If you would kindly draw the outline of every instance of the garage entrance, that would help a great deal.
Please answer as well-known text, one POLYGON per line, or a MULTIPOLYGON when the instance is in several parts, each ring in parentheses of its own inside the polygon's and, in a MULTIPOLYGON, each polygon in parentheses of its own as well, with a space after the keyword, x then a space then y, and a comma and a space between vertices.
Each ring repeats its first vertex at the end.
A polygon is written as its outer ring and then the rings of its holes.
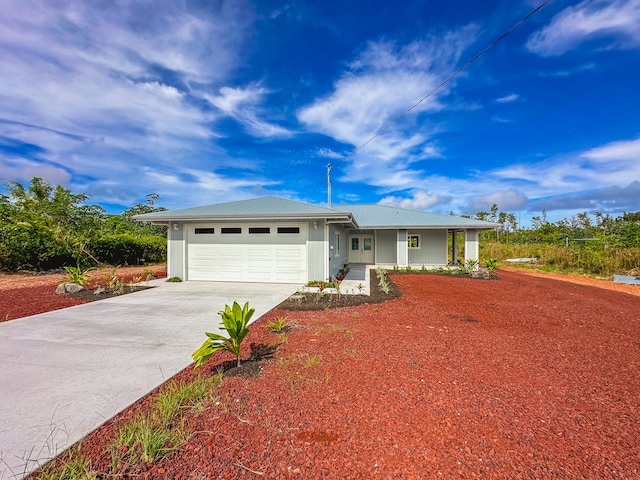
POLYGON ((187 266, 188 280, 242 282, 307 283, 307 224, 257 224, 192 224, 187 227, 187 266))

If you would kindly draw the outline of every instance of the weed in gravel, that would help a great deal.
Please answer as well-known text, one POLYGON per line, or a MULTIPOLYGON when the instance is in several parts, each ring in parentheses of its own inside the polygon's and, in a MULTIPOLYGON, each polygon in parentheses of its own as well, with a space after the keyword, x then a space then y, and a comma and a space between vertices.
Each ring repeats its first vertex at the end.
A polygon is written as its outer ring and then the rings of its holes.
POLYGON ((155 404, 155 408, 163 421, 168 421, 181 413, 181 411, 187 408, 196 410, 200 409, 203 403, 207 400, 215 396, 215 386, 220 383, 223 377, 222 373, 217 373, 215 376, 207 378, 197 378, 189 383, 171 383, 157 398, 155 404))
POLYGON ((154 463, 179 450, 188 441, 189 433, 181 422, 171 428, 159 421, 152 415, 141 415, 130 422, 118 428, 115 438, 112 443, 112 465, 114 469, 122 462, 126 462, 132 465, 136 465, 142 463, 154 463))
POLYGON ((182 281, 181 277, 177 276, 172 276, 174 277, 171 277, 166 280, 167 282, 176 283, 182 282, 182 281))
POLYGON ((288 316, 281 316, 269 321, 268 321, 265 327, 269 329, 272 333, 279 333, 285 330, 289 327, 288 320, 288 316))
POLYGON ((358 349, 356 348, 345 348, 343 351, 344 354, 349 355, 357 355, 358 353, 358 349))
POLYGON ((354 336, 354 333, 350 330, 346 330, 348 331, 345 331, 345 335, 347 339, 353 340, 354 336))
POLYGON ((308 368, 315 366, 322 362, 322 358, 320 355, 317 355, 307 358, 304 365, 308 368))

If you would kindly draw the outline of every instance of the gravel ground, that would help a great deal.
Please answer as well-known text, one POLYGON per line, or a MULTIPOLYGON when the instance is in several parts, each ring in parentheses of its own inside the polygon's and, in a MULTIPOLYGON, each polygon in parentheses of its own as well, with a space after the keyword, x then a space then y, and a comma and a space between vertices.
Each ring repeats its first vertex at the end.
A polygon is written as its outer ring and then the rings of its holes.
MULTIPOLYGON (((262 374, 257 377, 226 377, 219 387, 217 402, 212 401, 202 412, 187 414, 187 423, 195 432, 182 450, 155 464, 110 466, 109 444, 115 428, 150 406, 155 394, 142 400, 88 437, 82 447, 96 470, 122 478, 165 479, 305 479, 546 478, 569 479, 595 478, 640 479, 640 444, 637 439, 640 420, 640 299, 633 295, 510 271, 500 271, 501 280, 485 281, 429 275, 392 276, 403 296, 383 303, 312 312, 271 311, 254 326, 245 343, 271 343, 276 337, 261 326, 270 319, 286 315, 294 325, 272 360, 261 362, 262 374)), ((171 381, 212 374, 230 357, 220 354, 196 371, 189 367, 171 381)))

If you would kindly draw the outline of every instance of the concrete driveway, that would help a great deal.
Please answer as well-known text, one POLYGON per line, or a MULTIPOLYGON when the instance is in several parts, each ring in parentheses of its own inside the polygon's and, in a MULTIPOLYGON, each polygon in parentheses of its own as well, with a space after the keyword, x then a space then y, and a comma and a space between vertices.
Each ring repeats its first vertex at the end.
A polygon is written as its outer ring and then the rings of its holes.
POLYGON ((191 363, 191 354, 205 339, 204 331, 215 331, 220 322, 219 311, 235 300, 242 305, 247 300, 255 310, 254 321, 294 292, 295 285, 201 282, 168 283, 162 279, 151 282, 156 288, 114 298, 0 323, 0 480, 22 478, 48 459, 53 457, 191 363))

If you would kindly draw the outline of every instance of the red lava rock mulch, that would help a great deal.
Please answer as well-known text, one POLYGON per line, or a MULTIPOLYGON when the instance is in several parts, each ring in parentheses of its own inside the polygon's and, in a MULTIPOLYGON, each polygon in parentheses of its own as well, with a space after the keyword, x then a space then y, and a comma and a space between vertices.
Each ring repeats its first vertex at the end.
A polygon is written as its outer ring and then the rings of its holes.
MULTIPOLYGON (((68 307, 99 299, 98 297, 76 298, 69 294, 55 294, 55 288, 64 280, 65 274, 0 274, 0 322, 6 321, 68 307)), ((157 278, 166 277, 166 268, 163 264, 145 267, 126 267, 118 268, 116 272, 119 279, 126 283, 131 281, 134 277, 142 275, 144 270, 151 269, 157 278)), ((93 288, 98 280, 112 273, 113 267, 90 271, 90 287, 93 288)))
MULTIPOLYGON (((253 378, 228 377, 219 385, 218 404, 212 402, 205 411, 187 420, 195 432, 183 450, 130 477, 150 479, 301 479, 556 478, 560 479, 601 478, 625 479, 640 478, 640 379, 640 299, 631 295, 501 270, 501 281, 484 281, 427 275, 392 276, 404 296, 384 303, 316 312, 271 311, 255 325, 245 342, 273 342, 276 337, 260 327, 269 319, 285 315, 296 324, 271 361, 263 362, 263 375, 253 378)), ((148 397, 84 440, 83 450, 91 455, 95 467, 109 468, 108 444, 114 425, 125 421, 153 400, 148 397)), ((188 367, 176 379, 213 374, 219 363, 230 358, 220 354, 195 372, 188 367)))

